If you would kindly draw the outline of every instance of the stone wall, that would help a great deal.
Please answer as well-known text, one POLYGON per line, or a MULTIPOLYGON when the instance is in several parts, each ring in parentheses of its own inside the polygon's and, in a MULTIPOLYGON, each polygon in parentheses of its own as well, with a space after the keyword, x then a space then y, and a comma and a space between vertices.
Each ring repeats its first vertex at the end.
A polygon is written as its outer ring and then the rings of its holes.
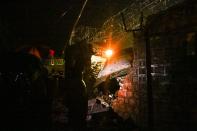
POLYGON ((159 12, 167 9, 175 5, 184 1, 185 0, 133 0, 129 6, 128 4, 128 7, 122 10, 116 14, 110 17, 103 25, 101 30, 94 36, 92 41, 93 43, 98 42, 102 42, 107 39, 108 39, 109 33, 112 33, 112 36, 114 40, 127 39, 127 41, 123 43, 125 44, 130 43, 131 45, 133 41, 128 39, 132 39, 132 38, 127 38, 128 34, 131 37, 132 37, 129 33, 125 32, 125 28, 123 22, 121 14, 123 14, 125 19, 125 23, 127 27, 127 29, 138 29, 140 25, 141 17, 141 12, 143 12, 143 24, 147 23, 146 22, 146 18, 147 18, 151 15, 155 14, 159 12))
MULTIPOLYGON (((197 95, 197 82, 196 67, 197 50, 196 46, 197 30, 196 26, 197 24, 197 18, 195 14, 197 7, 197 3, 191 1, 183 4, 177 5, 167 10, 156 15, 151 16, 146 26, 146 30, 149 36, 147 36, 150 43, 151 49, 152 86, 153 94, 153 104, 154 122, 154 126, 155 130, 164 131, 168 130, 177 131, 183 131, 187 130, 192 131, 197 129, 196 123, 197 119, 196 113, 197 109, 197 104, 195 99, 197 95)), ((146 92, 140 92, 142 104, 146 103, 146 92)), ((146 106, 139 106, 142 111, 140 116, 146 116, 146 106)), ((138 64, 136 69, 139 69, 138 78, 142 76, 140 72, 144 74, 141 70, 143 64, 138 64)), ((142 118, 139 124, 144 123, 140 126, 144 129, 146 129, 146 122, 142 118)), ((139 63, 144 63, 140 57, 135 57, 135 61, 139 63)), ((146 89, 146 84, 142 85, 139 78, 139 88, 146 89)), ((142 48, 137 41, 135 47, 139 49, 142 48)), ((135 39, 142 39, 144 38, 139 36, 135 39)), ((135 49, 136 53, 135 54, 142 52, 135 49)))
POLYGON ((134 86, 133 87, 132 76, 132 72, 131 69, 127 75, 123 77, 119 77, 117 78, 120 83, 120 88, 117 92, 116 96, 116 100, 115 98, 112 103, 112 107, 117 114, 126 120, 127 119, 130 117, 131 118, 135 121, 137 121, 139 112, 138 107, 139 102, 138 97, 138 95, 136 95, 136 90, 134 86))
MULTIPOLYGON (((151 64, 152 74, 153 102, 154 124, 155 130, 164 131, 192 131, 197 129, 197 104, 195 99, 197 96, 197 68, 196 70, 197 64, 196 60, 197 58, 197 19, 196 14, 197 4, 195 0, 189 1, 170 7, 173 5, 181 1, 175 1, 167 4, 162 8, 157 8, 164 10, 168 8, 168 10, 160 12, 161 10, 154 10, 158 13, 153 15, 149 14, 145 24, 145 29, 134 33, 127 33, 131 38, 134 56, 132 69, 125 78, 118 93, 117 98, 114 102, 114 109, 118 114, 124 118, 132 117, 132 118, 142 130, 148 130, 148 108, 146 78, 145 42, 145 37, 147 37, 151 45, 151 64), (144 35, 145 32, 149 34, 144 35)), ((121 19, 118 15, 111 18, 104 24, 107 30, 108 25, 115 21, 119 28, 120 31, 115 31, 114 36, 118 37, 120 33, 124 31, 121 27, 121 19)), ((128 9, 124 10, 127 18, 131 17, 132 12, 135 8, 128 9)), ((134 25, 130 19, 127 24, 130 29, 135 29, 135 25, 139 25, 139 21, 134 25)), ((145 6, 143 9, 152 9, 145 6)), ((140 17, 134 16, 132 17, 138 19, 140 17)), ((164 1, 169 3, 170 1, 164 1)), ((158 1, 158 7, 160 2, 158 1)), ((157 6, 153 6, 156 9, 157 6)), ((133 7, 134 5, 129 6, 133 7)))
MULTIPOLYGON (((190 20, 189 18, 184 22, 188 24, 188 28, 185 29, 177 27, 175 32, 162 33, 156 34, 154 31, 154 35, 150 36, 149 39, 151 46, 151 60, 152 78, 153 98, 154 126, 155 130, 164 131, 170 130, 174 131, 179 130, 183 131, 188 130, 192 131, 197 129, 196 124, 197 118, 196 114, 197 108, 197 104, 194 99, 197 95, 197 88, 196 61, 197 50, 196 45, 197 31, 195 27, 191 27, 190 20)), ((134 52, 134 58, 132 72, 132 86, 138 89, 133 93, 138 95, 138 112, 136 121, 143 131, 148 128, 148 121, 147 123, 148 114, 146 78, 145 42, 143 32, 135 33, 133 50, 134 52)), ((159 25, 161 23, 156 24, 153 20, 153 26, 149 29, 159 29, 163 24, 159 25), (159 27, 155 27, 156 25, 159 27)), ((161 17, 168 17, 168 14, 166 14, 161 17)), ((190 15, 192 18, 193 16, 191 13, 190 15)), ((131 111, 132 114, 136 112, 131 111)), ((181 18, 184 16, 180 16, 181 18)))

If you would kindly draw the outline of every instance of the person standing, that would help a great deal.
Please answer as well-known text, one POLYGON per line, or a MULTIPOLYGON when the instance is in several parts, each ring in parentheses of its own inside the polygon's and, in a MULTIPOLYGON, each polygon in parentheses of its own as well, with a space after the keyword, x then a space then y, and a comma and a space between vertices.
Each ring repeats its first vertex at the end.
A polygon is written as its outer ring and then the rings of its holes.
POLYGON ((83 74, 84 68, 88 59, 89 59, 88 54, 88 46, 85 40, 77 40, 71 45, 66 47, 65 52, 65 72, 66 92, 66 103, 68 107, 68 123, 71 129, 71 130, 76 131, 86 130, 87 129, 86 116, 87 118, 88 104, 87 91, 85 83, 83 80, 83 74))

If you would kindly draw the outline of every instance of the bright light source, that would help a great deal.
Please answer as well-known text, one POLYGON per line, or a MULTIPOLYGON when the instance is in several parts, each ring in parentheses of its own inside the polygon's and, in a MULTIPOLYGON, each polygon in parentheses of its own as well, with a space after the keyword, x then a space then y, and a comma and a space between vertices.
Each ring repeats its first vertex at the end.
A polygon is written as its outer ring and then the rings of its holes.
POLYGON ((105 55, 108 57, 111 57, 113 53, 114 52, 110 49, 109 49, 105 51, 105 55))

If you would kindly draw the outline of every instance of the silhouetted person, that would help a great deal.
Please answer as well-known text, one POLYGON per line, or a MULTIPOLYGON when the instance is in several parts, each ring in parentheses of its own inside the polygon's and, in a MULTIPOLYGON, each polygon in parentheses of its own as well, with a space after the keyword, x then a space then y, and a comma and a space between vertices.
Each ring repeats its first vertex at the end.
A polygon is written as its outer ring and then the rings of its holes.
POLYGON ((0 85, 1 91, 0 96, 1 110, 0 108, 1 117, 2 121, 0 126, 0 130, 5 131, 43 131, 48 130, 49 121, 50 113, 50 103, 47 96, 47 91, 45 82, 44 77, 45 77, 42 71, 42 66, 39 59, 32 55, 23 53, 12 53, 7 55, 3 54, 2 59, 5 63, 1 65, 1 81, 0 85))
POLYGON ((67 105, 69 110, 68 117, 69 122, 69 126, 71 126, 72 130, 77 131, 82 130, 86 130, 86 119, 88 107, 88 101, 86 87, 85 83, 83 80, 83 73, 86 62, 89 57, 87 55, 87 43, 84 41, 79 41, 74 44, 70 46, 67 46, 65 50, 65 75, 66 89, 66 93, 67 105))

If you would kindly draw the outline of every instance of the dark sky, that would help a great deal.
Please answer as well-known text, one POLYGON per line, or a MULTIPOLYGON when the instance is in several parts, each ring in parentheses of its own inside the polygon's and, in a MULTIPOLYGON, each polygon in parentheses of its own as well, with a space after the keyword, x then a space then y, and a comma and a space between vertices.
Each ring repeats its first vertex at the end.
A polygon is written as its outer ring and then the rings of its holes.
MULTIPOLYGON (((26 44, 34 44, 32 45, 40 44, 47 45, 57 50, 61 50, 64 46, 69 32, 73 23, 74 16, 78 13, 81 6, 83 0, 22 0, 16 0, 14 1, 9 0, 0 3, 0 40, 3 41, 4 46, 10 47, 15 47, 26 44)), ((100 28, 104 21, 108 18, 120 10, 126 7, 131 0, 88 0, 88 2, 83 13, 79 22, 79 24, 84 25, 100 28)))

